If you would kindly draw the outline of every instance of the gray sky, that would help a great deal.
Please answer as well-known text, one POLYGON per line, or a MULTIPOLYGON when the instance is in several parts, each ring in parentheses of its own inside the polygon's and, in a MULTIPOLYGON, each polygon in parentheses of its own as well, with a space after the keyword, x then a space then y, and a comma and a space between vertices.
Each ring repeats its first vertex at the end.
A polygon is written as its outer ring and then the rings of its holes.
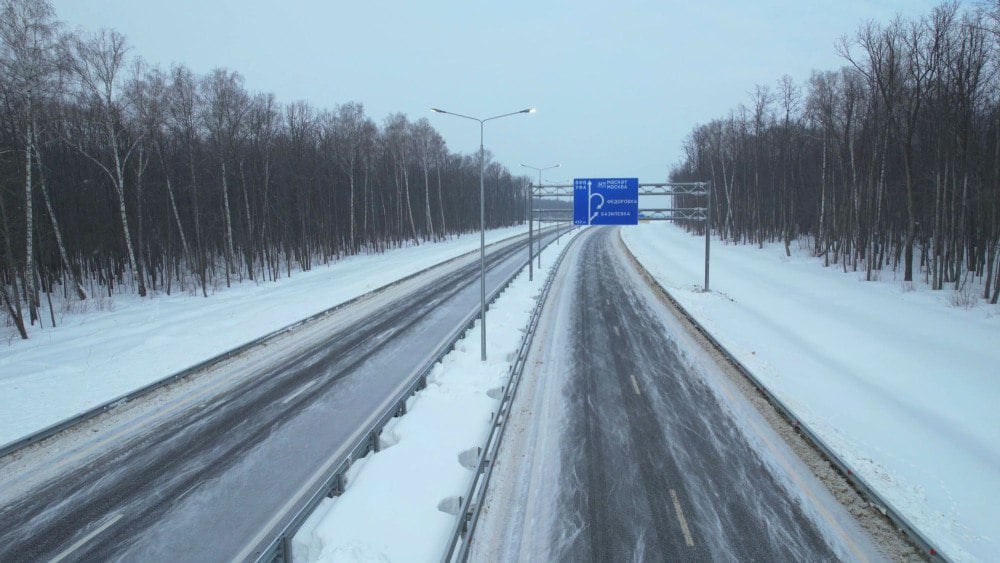
POLYGON ((380 123, 390 112, 403 111, 413 120, 426 116, 454 150, 470 153, 478 149, 479 133, 477 123, 429 112, 431 106, 482 118, 536 106, 537 113, 501 119, 486 125, 486 147, 513 170, 522 161, 539 167, 561 162, 563 167, 545 174, 546 181, 586 177, 638 177, 643 181, 662 180, 681 156, 681 143, 694 125, 721 116, 744 101, 757 83, 774 84, 786 72, 801 84, 813 69, 833 69, 843 65, 832 45, 841 34, 852 34, 863 20, 889 21, 897 12, 912 17, 929 13, 938 0, 738 0, 577 1, 423 1, 419 2, 291 0, 55 0, 58 18, 75 28, 112 27, 126 34, 135 54, 164 67, 179 61, 201 74, 219 65, 242 73, 250 90, 272 91, 283 103, 304 99, 323 109, 351 100, 363 103, 368 114, 380 123))

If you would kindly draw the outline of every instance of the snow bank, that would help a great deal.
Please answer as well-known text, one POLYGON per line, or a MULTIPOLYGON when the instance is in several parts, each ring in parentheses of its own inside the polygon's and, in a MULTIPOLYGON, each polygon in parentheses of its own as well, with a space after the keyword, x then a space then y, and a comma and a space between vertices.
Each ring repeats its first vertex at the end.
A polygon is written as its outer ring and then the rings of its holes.
MULTIPOLYGON (((35 330, 28 341, 16 340, 12 328, 0 357, 0 445, 9 443, 293 323, 416 272, 480 247, 478 232, 435 243, 393 250, 383 254, 354 256, 274 282, 261 283, 247 282, 202 298, 183 295, 159 295, 144 299, 131 295, 116 296, 110 307, 65 316, 55 329, 35 330)), ((487 231, 487 243, 525 233, 526 226, 487 231)))
POLYGON ((787 258, 782 243, 764 246, 712 244, 711 294, 702 293, 704 238, 692 236, 670 224, 648 224, 622 229, 623 239, 639 260, 673 296, 876 489, 954 560, 992 560, 1000 550, 1000 410, 1000 307, 982 304, 970 310, 951 306, 951 291, 934 292, 919 283, 909 292, 887 271, 880 282, 864 282, 864 273, 843 273, 839 266, 826 268, 804 248, 787 258))

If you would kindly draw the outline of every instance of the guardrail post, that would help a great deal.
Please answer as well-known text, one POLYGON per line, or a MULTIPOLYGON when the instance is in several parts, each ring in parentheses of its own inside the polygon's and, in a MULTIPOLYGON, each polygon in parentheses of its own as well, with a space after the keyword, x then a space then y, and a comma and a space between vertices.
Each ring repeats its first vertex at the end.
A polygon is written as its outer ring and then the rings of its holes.
POLYGON ((344 489, 343 484, 343 473, 338 472, 334 477, 332 484, 330 488, 327 493, 327 498, 334 498, 339 496, 343 493, 344 489))
POLYGON ((277 548, 271 561, 273 563, 292 563, 291 544, 291 539, 287 536, 282 536, 278 543, 277 548))

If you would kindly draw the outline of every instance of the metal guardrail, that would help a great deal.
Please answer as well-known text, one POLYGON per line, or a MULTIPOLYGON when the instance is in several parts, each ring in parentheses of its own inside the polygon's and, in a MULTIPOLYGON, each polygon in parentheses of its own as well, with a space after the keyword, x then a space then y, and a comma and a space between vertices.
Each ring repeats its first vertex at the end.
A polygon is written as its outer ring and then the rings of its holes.
MULTIPOLYGON (((292 559, 291 541, 294 535, 324 499, 339 496, 344 490, 344 476, 354 462, 379 449, 378 441, 381 431, 390 420, 406 413, 406 401, 415 393, 426 386, 426 380, 437 363, 453 350, 456 344, 475 323, 480 313, 477 307, 464 320, 436 350, 431 361, 419 372, 417 376, 394 396, 385 410, 369 425, 358 431, 346 458, 336 463, 336 469, 313 487, 313 492, 306 501, 292 510, 293 514, 281 525, 276 533, 267 534, 271 539, 251 556, 253 561, 271 563, 277 562, 290 563, 292 559)), ((487 296, 487 302, 490 306, 521 272, 521 268, 515 271, 487 296)), ((541 252, 541 247, 535 255, 541 252)))
POLYGON ((546 301, 556 273, 568 249, 576 239, 572 239, 564 248, 550 270, 531 315, 528 326, 523 336, 514 361, 509 370, 508 381, 499 407, 493 416, 490 430, 485 447, 481 449, 475 475, 466 495, 462 498, 459 520, 456 525, 443 560, 447 563, 457 560, 463 562, 467 560, 472 537, 476 527, 502 440, 508 424, 510 412, 518 389, 530 347, 546 301))
POLYGON ((638 260, 621 240, 632 261, 650 284, 660 290, 663 294, 694 328, 706 338, 756 389, 779 414, 842 475, 855 490, 873 507, 888 518, 906 537, 922 550, 925 555, 935 561, 950 561, 932 541, 924 535, 897 509, 888 500, 884 498, 859 475, 817 434, 795 415, 793 411, 779 398, 773 393, 739 360, 726 348, 669 293, 638 260))
MULTIPOLYGON (((445 263, 479 253, 477 249, 435 264, 378 288, 257 338, 223 353, 101 404, 67 419, 49 426, 29 435, 0 446, 0 459, 19 450, 44 440, 72 427, 87 421, 126 403, 131 402, 170 384, 202 371, 302 326, 322 318, 425 273, 445 263)), ((526 235, 516 235, 488 245, 492 247, 526 235)))

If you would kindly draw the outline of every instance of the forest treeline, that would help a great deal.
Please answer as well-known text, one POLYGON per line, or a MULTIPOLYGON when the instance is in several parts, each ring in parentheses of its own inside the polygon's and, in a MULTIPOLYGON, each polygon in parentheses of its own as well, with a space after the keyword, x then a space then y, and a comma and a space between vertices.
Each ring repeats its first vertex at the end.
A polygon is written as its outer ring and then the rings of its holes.
POLYGON ((814 254, 847 270, 863 270, 867 280, 875 279, 884 268, 901 269, 905 283, 921 276, 933 289, 972 287, 971 280, 983 283, 982 297, 996 304, 1000 290, 1000 93, 998 45, 1000 38, 1000 3, 988 9, 966 9, 957 3, 946 3, 920 19, 897 18, 887 24, 865 23, 834 46, 846 64, 839 70, 815 71, 805 85, 798 85, 785 75, 775 87, 757 86, 750 101, 721 118, 695 128, 685 143, 685 159, 670 175, 675 181, 711 179, 714 193, 713 223, 721 236, 730 241, 759 244, 783 239, 787 253, 793 238, 808 235, 814 254))
MULTIPOLYGON (((272 94, 248 91, 240 74, 220 67, 201 77, 180 64, 165 71, 130 55, 125 36, 109 29, 90 34, 65 31, 47 0, 1 0, 0 31, 0 302, 24 339, 26 323, 39 322, 42 299, 51 302, 52 292, 83 300, 92 292, 196 291, 205 296, 215 285, 241 280, 271 280, 347 255, 433 240, 479 227, 479 157, 451 153, 440 135, 425 118, 412 122, 403 114, 390 115, 379 125, 366 115, 360 103, 345 103, 329 111, 303 102, 280 104, 272 94)), ((527 181, 486 157, 487 227, 499 227, 524 221, 527 181)))

